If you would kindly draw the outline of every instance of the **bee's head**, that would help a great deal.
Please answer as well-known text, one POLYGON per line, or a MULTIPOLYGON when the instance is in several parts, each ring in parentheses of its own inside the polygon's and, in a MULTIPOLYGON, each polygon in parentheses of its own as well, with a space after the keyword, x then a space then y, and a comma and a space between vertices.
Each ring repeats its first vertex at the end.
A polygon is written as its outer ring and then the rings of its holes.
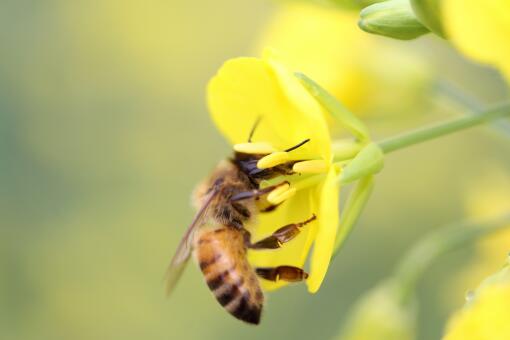
POLYGON ((263 154, 253 154, 234 151, 233 161, 240 169, 243 172, 254 181, 257 182, 261 180, 266 180, 274 178, 281 175, 289 175, 293 174, 292 165, 298 161, 291 161, 271 167, 265 168, 261 168, 257 166, 260 159, 268 155, 267 153, 263 154))
POLYGON ((311 139, 306 139, 297 144, 282 151, 275 150, 272 145, 264 142, 252 142, 253 135, 261 120, 260 116, 255 122, 250 132, 247 143, 243 143, 234 145, 234 153, 233 162, 254 182, 271 179, 283 175, 290 175, 295 174, 291 167, 296 163, 300 160, 292 160, 288 153, 308 143, 311 139))

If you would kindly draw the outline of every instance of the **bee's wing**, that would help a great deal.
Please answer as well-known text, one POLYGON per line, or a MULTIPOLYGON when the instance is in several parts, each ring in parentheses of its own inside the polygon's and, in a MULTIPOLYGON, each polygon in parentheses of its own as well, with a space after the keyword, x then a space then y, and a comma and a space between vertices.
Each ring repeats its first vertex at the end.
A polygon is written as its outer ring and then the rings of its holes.
POLYGON ((206 199, 204 203, 196 215, 191 224, 186 231, 168 267, 166 275, 166 292, 168 297, 171 294, 183 272, 190 257, 193 237, 196 230, 202 223, 203 218, 206 216, 206 212, 212 200, 218 193, 218 189, 213 188, 206 199))

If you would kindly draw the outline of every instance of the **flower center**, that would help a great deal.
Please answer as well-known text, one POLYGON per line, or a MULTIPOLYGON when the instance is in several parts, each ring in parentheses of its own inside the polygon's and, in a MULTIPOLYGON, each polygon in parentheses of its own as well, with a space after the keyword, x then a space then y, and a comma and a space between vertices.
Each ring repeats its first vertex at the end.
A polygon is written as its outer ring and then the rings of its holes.
POLYGON ((274 189, 267 194, 267 201, 276 206, 291 197, 299 190, 303 189, 315 184, 321 180, 327 172, 329 168, 329 163, 322 159, 299 160, 290 153, 310 141, 310 139, 306 139, 301 142, 283 151, 277 149, 271 144, 267 142, 251 142, 235 144, 233 148, 236 152, 255 156, 256 163, 256 167, 261 170, 268 170, 283 165, 287 165, 289 170, 292 169, 291 174, 282 174, 275 178, 264 181, 262 187, 274 186, 274 189), (260 157, 257 161, 257 157, 260 157))

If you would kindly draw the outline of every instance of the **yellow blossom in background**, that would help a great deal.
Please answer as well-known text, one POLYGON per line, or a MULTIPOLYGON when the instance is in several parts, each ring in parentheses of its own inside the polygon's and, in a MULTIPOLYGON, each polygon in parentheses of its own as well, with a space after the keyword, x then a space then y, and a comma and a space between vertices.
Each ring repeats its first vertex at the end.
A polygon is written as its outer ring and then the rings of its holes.
POLYGON ((480 294, 476 301, 468 309, 458 312, 451 321, 449 327, 449 331, 443 340, 505 340, 510 339, 510 283, 489 288, 480 294))
MULTIPOLYGON (((473 218, 488 218, 502 215, 506 212, 510 212, 510 176, 504 170, 494 166, 489 167, 485 176, 478 179, 469 185, 466 195, 466 213, 473 218)), ((448 295, 458 297, 469 288, 474 286, 490 273, 495 271, 500 266, 501 260, 510 250, 510 230, 504 229, 483 238, 476 246, 476 252, 472 261, 453 278, 453 283, 448 295)))
POLYGON ((510 80, 510 1, 506 0, 492 0, 488 1, 466 0, 442 0, 443 24, 446 34, 452 43, 463 53, 469 57, 479 62, 488 64, 500 69, 507 79, 510 80))
MULTIPOLYGON (((258 226, 252 232, 252 238, 256 240, 267 236, 280 227, 292 223, 305 221, 315 214, 318 219, 305 226, 297 237, 277 250, 259 250, 250 252, 249 257, 252 264, 256 267, 271 267, 281 265, 303 267, 312 243, 314 248, 310 263, 310 274, 307 283, 310 292, 315 292, 319 289, 327 270, 333 249, 338 223, 338 205, 339 187, 337 177, 337 169, 331 165, 331 143, 323 109, 305 89, 294 75, 272 56, 267 53, 265 59, 247 58, 238 58, 227 61, 210 82, 208 88, 208 104, 213 119, 219 129, 235 148, 245 146, 251 129, 255 121, 260 120, 252 140, 252 146, 264 145, 275 151, 270 157, 282 155, 282 151, 308 138, 311 141, 285 156, 299 160, 312 160, 321 164, 322 177, 315 185, 299 188, 299 180, 295 182, 289 177, 290 187, 287 191, 293 190, 293 195, 273 212, 260 214, 258 226)), ((275 282, 263 281, 264 288, 273 289, 283 286, 285 282, 275 282)))
POLYGON ((448 323, 446 334, 443 340, 505 340, 510 339, 510 281, 507 267, 500 272, 482 282, 481 286, 477 289, 472 298, 463 309, 455 313, 448 323))
POLYGON ((256 48, 258 53, 266 46, 271 46, 279 50, 293 69, 301 71, 315 80, 336 97, 351 110, 357 114, 378 113, 402 113, 412 106, 416 109, 427 85, 432 77, 430 69, 425 61, 412 53, 406 47, 388 39, 373 36, 362 31, 357 27, 358 15, 355 11, 349 11, 303 3, 288 3, 282 5, 276 12, 262 33, 256 48))

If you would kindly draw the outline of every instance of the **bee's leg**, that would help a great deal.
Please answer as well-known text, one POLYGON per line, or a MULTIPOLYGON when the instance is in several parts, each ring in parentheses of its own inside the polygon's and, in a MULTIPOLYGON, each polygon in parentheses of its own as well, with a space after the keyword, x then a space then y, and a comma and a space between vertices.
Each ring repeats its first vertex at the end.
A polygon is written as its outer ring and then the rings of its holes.
POLYGON ((258 209, 259 212, 264 213, 272 212, 273 211, 280 206, 280 205, 284 202, 277 204, 270 204, 258 209))
POLYGON ((305 221, 300 223, 295 223, 284 226, 275 231, 272 235, 262 239, 255 243, 249 243, 246 247, 253 249, 276 249, 281 247, 284 243, 288 242, 296 237, 300 232, 300 228, 316 219, 316 215, 312 215, 312 217, 305 221))
POLYGON ((278 187, 285 184, 289 184, 289 182, 288 181, 284 181, 280 183, 275 185, 274 185, 261 189, 242 192, 236 194, 231 197, 230 200, 232 202, 238 201, 251 198, 258 197, 262 196, 269 193, 278 187))
POLYGON ((264 279, 271 281, 275 281, 281 280, 289 282, 296 282, 305 280, 309 275, 300 268, 291 266, 279 266, 277 267, 261 267, 255 268, 255 271, 258 276, 264 279))

